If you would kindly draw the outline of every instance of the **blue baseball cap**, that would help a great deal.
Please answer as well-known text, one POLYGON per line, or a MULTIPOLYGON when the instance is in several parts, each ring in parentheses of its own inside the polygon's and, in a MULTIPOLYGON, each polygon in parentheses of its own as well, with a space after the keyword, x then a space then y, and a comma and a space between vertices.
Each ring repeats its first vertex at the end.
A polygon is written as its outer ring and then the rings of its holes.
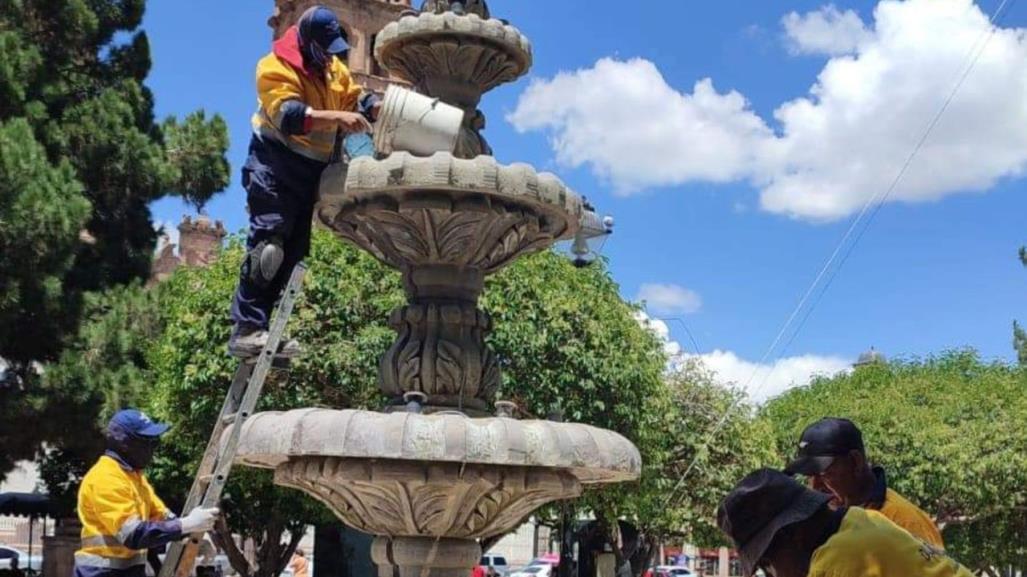
POLYGON ((306 15, 305 21, 301 23, 301 34, 304 38, 316 43, 328 53, 335 55, 343 53, 349 50, 349 46, 345 39, 340 23, 335 13, 330 9, 324 6, 318 6, 306 15))
POLYGON ((170 425, 156 422, 151 419, 144 413, 135 409, 125 409, 116 413, 109 423, 108 428, 118 428, 133 435, 144 437, 158 437, 164 434, 170 427, 170 425))

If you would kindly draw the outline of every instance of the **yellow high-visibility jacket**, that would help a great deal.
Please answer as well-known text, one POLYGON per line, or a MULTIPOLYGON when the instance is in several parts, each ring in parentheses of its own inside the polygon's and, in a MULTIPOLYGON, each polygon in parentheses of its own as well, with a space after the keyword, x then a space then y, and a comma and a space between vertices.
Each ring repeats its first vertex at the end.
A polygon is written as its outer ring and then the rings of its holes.
POLYGON ((853 507, 846 512, 838 531, 813 553, 808 577, 972 577, 972 573, 938 548, 918 539, 892 522, 879 512, 853 507))
POLYGON ((927 513, 891 489, 887 489, 883 505, 877 510, 883 515, 899 526, 906 530, 919 539, 940 549, 944 548, 943 540, 939 530, 927 513))
POLYGON ((283 144, 293 151, 305 157, 322 162, 329 162, 335 144, 337 129, 333 127, 314 130, 308 124, 299 135, 283 129, 284 104, 291 101, 298 102, 315 110, 348 111, 357 110, 362 90, 352 79, 348 68, 337 57, 331 56, 330 64, 322 77, 304 68, 297 29, 294 25, 274 44, 273 51, 260 60, 257 67, 258 110, 252 120, 254 132, 263 138, 270 138, 283 144))
POLYGON ((876 481, 868 502, 861 505, 863 508, 877 511, 919 539, 940 549, 944 548, 942 537, 940 532, 929 515, 914 504, 892 489, 888 488, 887 476, 883 467, 878 466, 871 468, 876 481))
MULTIPOLYGON (((82 525, 81 537, 82 541, 81 547, 75 554, 75 565, 111 569, 125 569, 146 563, 146 549, 135 549, 127 546, 137 540, 141 524, 164 520, 171 516, 166 506, 155 493, 143 473, 127 470, 114 458, 105 455, 101 457, 85 476, 78 493, 78 515, 82 525)), ((177 521, 161 528, 171 533, 181 530, 177 521)))

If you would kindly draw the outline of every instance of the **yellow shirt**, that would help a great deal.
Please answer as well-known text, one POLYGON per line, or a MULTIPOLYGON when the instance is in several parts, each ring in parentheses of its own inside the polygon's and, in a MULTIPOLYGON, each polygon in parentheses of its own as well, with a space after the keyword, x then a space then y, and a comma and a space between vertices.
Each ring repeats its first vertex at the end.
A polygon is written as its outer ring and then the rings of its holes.
POLYGON ((849 508, 838 531, 813 553, 808 577, 972 577, 972 573, 947 555, 941 550, 914 537, 877 511, 870 511, 858 508, 849 508))
POLYGON ((145 552, 128 548, 122 544, 140 522, 162 520, 168 515, 168 509, 154 491, 144 476, 139 472, 125 470, 115 459, 103 455, 84 477, 78 493, 77 511, 82 527, 81 535, 82 547, 74 554, 79 565, 121 568, 145 564, 145 552))
POLYGON ((884 503, 878 510, 881 514, 919 539, 940 549, 944 548, 943 540, 939 530, 930 517, 925 512, 893 490, 888 489, 884 503))

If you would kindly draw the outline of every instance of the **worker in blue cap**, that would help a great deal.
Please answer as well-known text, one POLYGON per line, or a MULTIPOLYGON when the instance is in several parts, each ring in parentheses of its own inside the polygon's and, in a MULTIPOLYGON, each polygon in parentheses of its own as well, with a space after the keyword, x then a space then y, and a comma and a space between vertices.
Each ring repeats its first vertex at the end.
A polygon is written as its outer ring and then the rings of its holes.
MULTIPOLYGON (((367 135, 377 114, 378 97, 365 91, 355 82, 343 60, 348 50, 344 32, 334 12, 322 5, 305 10, 298 22, 274 42, 272 51, 257 64, 256 78, 259 107, 252 121, 254 131, 241 178, 246 191, 250 221, 247 250, 230 314, 235 326, 229 345, 229 353, 244 358, 259 354, 268 340, 270 314, 294 267, 309 251, 313 211, 322 172, 334 160, 345 160, 341 143, 343 135, 367 135)), ((288 358, 299 353, 298 343, 286 338, 277 353, 288 358)))
POLYGON ((218 508, 198 507, 182 518, 176 518, 152 489, 143 472, 150 463, 162 435, 169 429, 168 425, 155 422, 138 410, 127 409, 119 412, 109 422, 106 432, 106 451, 84 477, 79 490, 77 508, 82 527, 80 548, 75 554, 75 577, 144 577, 148 550, 213 528, 219 514, 218 508))

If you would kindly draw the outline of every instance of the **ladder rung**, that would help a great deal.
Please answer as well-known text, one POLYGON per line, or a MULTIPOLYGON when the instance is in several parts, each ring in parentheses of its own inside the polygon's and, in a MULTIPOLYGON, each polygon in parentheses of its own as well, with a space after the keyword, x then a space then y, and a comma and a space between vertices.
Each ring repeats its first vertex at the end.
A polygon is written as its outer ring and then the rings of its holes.
POLYGON ((227 426, 233 424, 237 420, 239 413, 232 413, 227 415, 222 418, 222 423, 227 426))
POLYGON ((216 478, 216 474, 205 474, 198 477, 201 484, 205 485, 209 485, 211 481, 212 481, 216 478))

